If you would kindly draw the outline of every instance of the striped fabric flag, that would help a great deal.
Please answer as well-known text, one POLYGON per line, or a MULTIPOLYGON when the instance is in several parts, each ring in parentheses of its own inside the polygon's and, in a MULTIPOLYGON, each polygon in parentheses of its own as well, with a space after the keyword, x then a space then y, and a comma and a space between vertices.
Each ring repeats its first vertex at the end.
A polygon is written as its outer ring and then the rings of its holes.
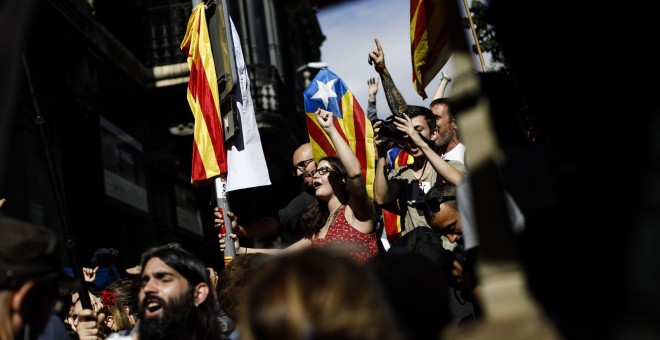
POLYGON ((205 7, 203 2, 194 8, 188 23, 186 34, 180 46, 183 51, 188 55, 187 59, 190 71, 190 76, 187 93, 187 98, 195 120, 191 178, 192 183, 197 183, 217 176, 227 172, 227 162, 223 131, 219 106, 219 96, 216 79, 216 74, 206 20, 205 7))
POLYGON ((306 116, 306 123, 313 151, 314 158, 317 162, 326 155, 331 156, 337 156, 331 141, 317 122, 315 112, 319 108, 332 112, 335 118, 335 127, 353 150, 361 164, 369 196, 373 199, 373 185, 375 174, 375 147, 373 141, 373 129, 371 123, 355 98, 344 82, 334 73, 326 68, 322 68, 303 93, 306 116))
POLYGON ((394 147, 387 151, 387 168, 388 172, 392 171, 393 169, 413 163, 414 159, 412 155, 408 154, 405 150, 397 146, 394 147))
MULTIPOLYGON (((382 208, 383 221, 388 241, 393 244, 401 238, 401 216, 382 208)), ((414 158, 404 150, 399 147, 394 147, 387 151, 387 170, 389 172, 396 168, 408 165, 413 163, 414 158)))
POLYGON ((446 63, 451 55, 451 49, 449 45, 449 36, 448 27, 443 7, 439 0, 411 0, 410 27, 411 49, 413 72, 413 85, 418 93, 423 99, 427 99, 425 88, 443 67, 446 63))

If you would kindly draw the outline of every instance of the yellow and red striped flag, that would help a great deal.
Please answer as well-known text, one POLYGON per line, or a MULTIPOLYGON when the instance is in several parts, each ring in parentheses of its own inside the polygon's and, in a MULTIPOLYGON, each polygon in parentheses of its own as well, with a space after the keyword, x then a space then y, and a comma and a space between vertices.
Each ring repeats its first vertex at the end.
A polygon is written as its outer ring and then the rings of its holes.
POLYGON ((186 34, 180 46, 183 51, 188 55, 187 59, 190 71, 190 76, 187 93, 187 98, 195 120, 191 178, 191 182, 195 183, 212 178, 227 172, 227 160, 219 103, 219 97, 216 79, 216 74, 206 19, 205 4, 202 2, 194 8, 188 23, 186 34))
POLYGON ((413 72, 413 85, 418 93, 423 99, 427 99, 425 88, 443 67, 446 63, 451 55, 451 49, 449 45, 449 35, 446 15, 440 2, 442 0, 411 0, 410 27, 411 49, 413 72))
POLYGON ((373 129, 371 123, 355 98, 344 82, 334 73, 326 68, 322 68, 303 92, 306 117, 306 122, 315 161, 317 162, 323 157, 337 155, 332 143, 317 121, 315 113, 319 107, 325 110, 332 112, 335 118, 334 123, 337 130, 347 142, 357 157, 361 165, 366 184, 369 197, 373 198, 373 185, 375 174, 375 148, 373 140, 373 129))

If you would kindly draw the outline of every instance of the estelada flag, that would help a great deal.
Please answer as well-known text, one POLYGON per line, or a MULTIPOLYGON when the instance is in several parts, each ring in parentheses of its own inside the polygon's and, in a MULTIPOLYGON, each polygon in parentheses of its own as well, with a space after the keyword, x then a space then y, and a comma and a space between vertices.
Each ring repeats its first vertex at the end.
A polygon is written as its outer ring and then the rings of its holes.
POLYGON ((315 161, 317 162, 325 156, 338 156, 331 141, 317 121, 315 112, 320 108, 332 112, 335 118, 334 123, 337 130, 351 148, 360 162, 365 180, 369 197, 373 198, 373 185, 375 174, 375 148, 373 140, 373 128, 365 113, 344 82, 334 73, 326 68, 322 68, 303 92, 306 117, 306 123, 315 161))
POLYGON ((227 172, 227 161, 219 103, 219 96, 216 79, 217 79, 206 20, 205 9, 205 4, 202 2, 194 8, 189 20, 186 33, 180 47, 188 56, 187 60, 190 71, 190 77, 187 92, 187 98, 195 120, 194 137, 192 156, 191 182, 195 183, 212 178, 227 172))
POLYGON ((427 99, 425 88, 443 67, 446 63, 451 55, 451 49, 449 45, 449 30, 443 7, 439 0, 411 0, 410 27, 411 49, 413 72, 413 85, 418 93, 423 99, 427 99))
MULTIPOLYGON (((401 216, 382 208, 383 221, 388 241, 392 244, 396 243, 401 237, 402 230, 401 225, 401 216)), ((408 165, 413 163, 414 158, 404 150, 397 146, 396 146, 387 151, 387 171, 390 172, 396 168, 408 165)))

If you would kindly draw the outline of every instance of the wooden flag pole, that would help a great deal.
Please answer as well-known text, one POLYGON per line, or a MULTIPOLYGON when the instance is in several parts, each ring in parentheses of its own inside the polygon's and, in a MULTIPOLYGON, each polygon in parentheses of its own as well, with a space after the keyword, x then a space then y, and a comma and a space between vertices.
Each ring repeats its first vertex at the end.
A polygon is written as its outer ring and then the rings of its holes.
POLYGON ((463 0, 464 5, 466 14, 468 18, 471 30, 480 61, 482 67, 482 71, 486 73, 487 70, 483 56, 480 46, 478 38, 473 22, 470 9, 467 0, 463 0))
POLYGON ((232 228, 232 221, 227 214, 230 209, 229 202, 226 193, 226 174, 222 174, 214 179, 216 195, 216 203, 223 217, 225 229, 225 238, 224 261, 226 266, 236 255, 234 243, 230 236, 233 231, 232 228))

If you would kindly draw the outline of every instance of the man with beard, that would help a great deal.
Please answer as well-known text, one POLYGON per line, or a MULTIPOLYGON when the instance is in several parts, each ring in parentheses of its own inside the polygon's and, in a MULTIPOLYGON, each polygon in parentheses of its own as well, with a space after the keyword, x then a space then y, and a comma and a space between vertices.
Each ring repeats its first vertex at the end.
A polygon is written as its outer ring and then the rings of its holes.
POLYGON ((448 98, 436 98, 431 102, 430 107, 435 117, 436 125, 438 132, 438 137, 436 141, 437 151, 441 154, 443 159, 448 160, 453 160, 458 161, 468 166, 466 162, 467 160, 465 156, 466 146, 458 139, 458 128, 456 122, 456 118, 450 110, 448 103, 448 98))
MULTIPOLYGON (((139 326, 137 331, 128 336, 121 336, 115 333, 106 339, 131 339, 135 340, 166 339, 194 339, 198 340, 213 339, 224 339, 219 318, 219 308, 208 273, 204 264, 193 255, 185 250, 174 248, 157 247, 146 251, 142 256, 138 310, 139 320, 139 326)), ((88 337, 79 331, 80 339, 97 339, 92 335, 88 337)), ((90 332, 94 334, 92 327, 86 327, 90 332)))

